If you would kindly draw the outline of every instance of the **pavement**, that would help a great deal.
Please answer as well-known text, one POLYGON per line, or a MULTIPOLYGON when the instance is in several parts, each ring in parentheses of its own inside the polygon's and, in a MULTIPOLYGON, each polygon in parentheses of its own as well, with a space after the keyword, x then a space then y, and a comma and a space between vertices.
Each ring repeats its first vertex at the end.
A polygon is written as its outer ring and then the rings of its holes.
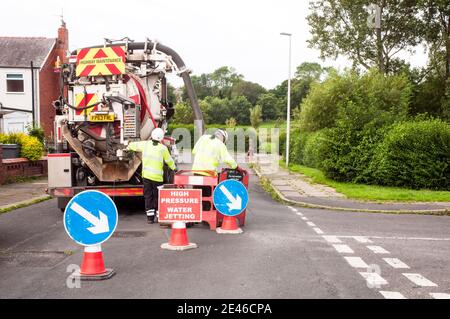
POLYGON ((250 200, 243 235, 219 235, 201 223, 187 230, 190 241, 198 244, 199 248, 183 252, 161 250, 160 245, 167 241, 170 230, 146 223, 141 201, 125 200, 117 203, 119 210, 118 228, 111 238, 102 245, 106 267, 115 269, 116 275, 109 280, 93 282, 82 282, 77 286, 68 277, 81 263, 83 249, 68 237, 63 227, 63 216, 53 199, 0 215, 0 298, 151 298, 180 299, 180 304, 184 304, 184 298, 292 298, 297 299, 310 298, 367 299, 390 298, 450 298, 450 218, 445 216, 354 213, 332 210, 294 207, 273 200, 261 187, 257 175, 250 175, 250 200))
POLYGON ((44 200, 51 197, 45 193, 48 184, 46 176, 29 181, 17 183, 13 183, 4 185, 0 185, 0 212, 9 210, 18 206, 25 206, 34 203, 34 202, 44 200))
POLYGON ((362 201, 349 199, 344 195, 336 192, 333 188, 323 185, 310 183, 307 177, 301 174, 291 172, 279 166, 279 158, 276 156, 259 155, 255 161, 256 165, 255 170, 259 177, 263 177, 270 182, 272 188, 281 199, 287 203, 300 206, 327 209, 347 211, 357 211, 387 213, 417 213, 440 214, 448 214, 450 211, 450 202, 384 202, 362 201))

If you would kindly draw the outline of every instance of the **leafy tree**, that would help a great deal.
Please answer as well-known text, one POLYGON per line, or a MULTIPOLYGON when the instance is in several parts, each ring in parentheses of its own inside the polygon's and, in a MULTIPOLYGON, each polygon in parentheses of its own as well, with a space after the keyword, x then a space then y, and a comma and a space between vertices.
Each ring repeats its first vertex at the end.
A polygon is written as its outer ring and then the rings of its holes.
POLYGON ((399 59, 395 56, 402 50, 411 50, 422 41, 423 25, 417 15, 417 0, 311 0, 310 5, 311 14, 306 18, 311 28, 312 38, 308 41, 311 47, 319 49, 323 58, 331 57, 335 58, 340 55, 346 56, 357 66, 361 66, 368 70, 376 65, 381 73, 392 72, 393 67, 399 64, 399 59), (372 3, 379 5, 381 10, 382 22, 381 30, 377 32, 372 22, 373 10, 368 6, 372 3))
POLYGON ((250 110, 250 121, 253 128, 257 129, 262 121, 262 110, 261 106, 257 105, 250 110))
POLYGON ((212 95, 221 98, 231 98, 231 90, 232 86, 243 79, 243 75, 236 73, 235 69, 227 66, 223 66, 211 73, 209 77, 211 81, 212 95))
POLYGON ((447 0, 418 0, 419 3, 422 9, 425 29, 425 39, 428 43, 430 60, 431 67, 446 80, 450 78, 450 2, 447 0))
POLYGON ((254 106, 257 102, 260 95, 266 93, 266 89, 260 85, 259 84, 247 81, 242 80, 235 83, 234 84, 231 89, 231 97, 234 98, 238 96, 245 96, 249 102, 254 106))
MULTIPOLYGON (((198 99, 201 100, 207 97, 208 96, 212 96, 212 83, 209 74, 201 74, 200 76, 196 76, 196 75, 191 76, 191 80, 198 99)), ((182 95, 183 101, 188 101, 188 97, 187 92, 185 87, 183 87, 183 93, 182 95)))
POLYGON ((182 102, 175 105, 175 114, 173 118, 173 122, 179 124, 192 124, 194 120, 193 119, 193 112, 191 106, 185 102, 182 102))
POLYGON ((358 130, 367 123, 387 113, 400 119, 408 113, 412 89, 408 78, 404 75, 391 76, 387 77, 375 71, 373 71, 361 76, 355 72, 348 72, 342 75, 335 73, 331 74, 329 78, 322 83, 314 85, 309 96, 304 101, 300 112, 295 113, 302 129, 308 131, 316 131, 325 128, 336 127, 340 121, 352 123, 352 129, 358 130))
MULTIPOLYGON (((318 63, 305 62, 298 66, 294 77, 291 82, 291 110, 295 110, 300 105, 302 101, 309 93, 311 86, 314 82, 320 81, 322 75, 323 75, 331 70, 328 68, 324 68, 318 63)), ((279 116, 286 118, 287 112, 287 89, 288 81, 286 80, 269 92, 273 93, 279 100, 281 104, 279 116)))
POLYGON ((260 95, 257 104, 261 106, 262 110, 262 117, 263 121, 273 120, 277 119, 282 111, 281 112, 283 105, 283 99, 278 98, 274 93, 266 93, 260 95))
MULTIPOLYGON (((229 105, 230 115, 235 118, 237 122, 241 124, 246 125, 250 124, 250 109, 252 105, 247 99, 245 96, 239 96, 235 98, 234 98, 229 101, 229 105)), ((223 123, 225 122, 220 122, 223 123)))
POLYGON ((225 124, 225 122, 228 118, 232 117, 230 102, 230 100, 226 99, 221 99, 217 97, 212 97, 210 96, 200 101, 200 107, 204 116, 204 120, 206 124, 225 124))
POLYGON ((328 68, 323 68, 320 64, 311 62, 305 62, 303 63, 297 67, 295 74, 295 79, 302 80, 308 80, 309 82, 318 81, 324 73, 326 71, 330 69, 328 68))

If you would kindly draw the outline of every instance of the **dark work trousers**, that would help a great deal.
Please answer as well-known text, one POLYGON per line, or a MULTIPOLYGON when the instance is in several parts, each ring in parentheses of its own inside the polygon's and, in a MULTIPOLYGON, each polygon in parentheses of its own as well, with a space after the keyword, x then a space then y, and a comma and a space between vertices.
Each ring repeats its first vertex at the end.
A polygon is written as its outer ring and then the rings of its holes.
POLYGON ((144 190, 145 208, 146 212, 152 209, 156 211, 158 208, 158 187, 164 184, 162 183, 164 182, 158 182, 144 178, 143 180, 144 190))

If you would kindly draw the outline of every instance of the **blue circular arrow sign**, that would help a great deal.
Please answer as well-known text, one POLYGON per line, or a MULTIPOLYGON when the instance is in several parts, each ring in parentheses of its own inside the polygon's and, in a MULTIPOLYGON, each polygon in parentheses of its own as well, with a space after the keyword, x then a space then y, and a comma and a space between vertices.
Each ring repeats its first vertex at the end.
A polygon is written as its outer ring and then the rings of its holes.
POLYGON ((92 190, 88 190, 78 194, 71 199, 66 207, 64 215, 64 227, 69 236, 76 242, 84 246, 98 245, 110 238, 116 228, 118 220, 118 213, 116 205, 110 197, 101 192, 92 190))
POLYGON ((248 202, 248 192, 246 188, 242 183, 235 180, 225 180, 215 187, 213 197, 213 201, 214 205, 219 212, 224 215, 229 216, 237 216, 246 209, 248 202))

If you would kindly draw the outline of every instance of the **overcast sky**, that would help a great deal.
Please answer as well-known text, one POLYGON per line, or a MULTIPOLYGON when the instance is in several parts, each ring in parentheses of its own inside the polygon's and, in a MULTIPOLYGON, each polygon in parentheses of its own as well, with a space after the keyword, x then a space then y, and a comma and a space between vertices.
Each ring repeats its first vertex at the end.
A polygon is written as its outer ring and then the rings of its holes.
MULTIPOLYGON (((333 61, 322 62, 317 51, 308 48, 306 40, 310 37, 308 25, 305 18, 308 14, 308 0, 279 0, 275 1, 263 0, 145 0, 108 1, 98 0, 74 0, 70 1, 52 0, 30 1, 17 0, 1 4, 0 17, 0 36, 33 36, 56 37, 62 8, 69 33, 70 49, 99 44, 103 44, 104 38, 119 39, 127 36, 138 42, 144 41, 146 37, 157 40, 177 51, 194 74, 209 73, 221 66, 232 66, 248 80, 259 83, 267 88, 273 88, 288 77, 288 38, 279 35, 280 31, 293 33, 292 46, 292 71, 298 65, 306 61, 320 62, 325 65, 341 68, 351 65, 343 58, 333 61)), ((415 66, 422 64, 426 61, 424 54, 420 54, 411 60, 415 66)), ((171 77, 173 85, 180 85, 181 81, 171 77)))

